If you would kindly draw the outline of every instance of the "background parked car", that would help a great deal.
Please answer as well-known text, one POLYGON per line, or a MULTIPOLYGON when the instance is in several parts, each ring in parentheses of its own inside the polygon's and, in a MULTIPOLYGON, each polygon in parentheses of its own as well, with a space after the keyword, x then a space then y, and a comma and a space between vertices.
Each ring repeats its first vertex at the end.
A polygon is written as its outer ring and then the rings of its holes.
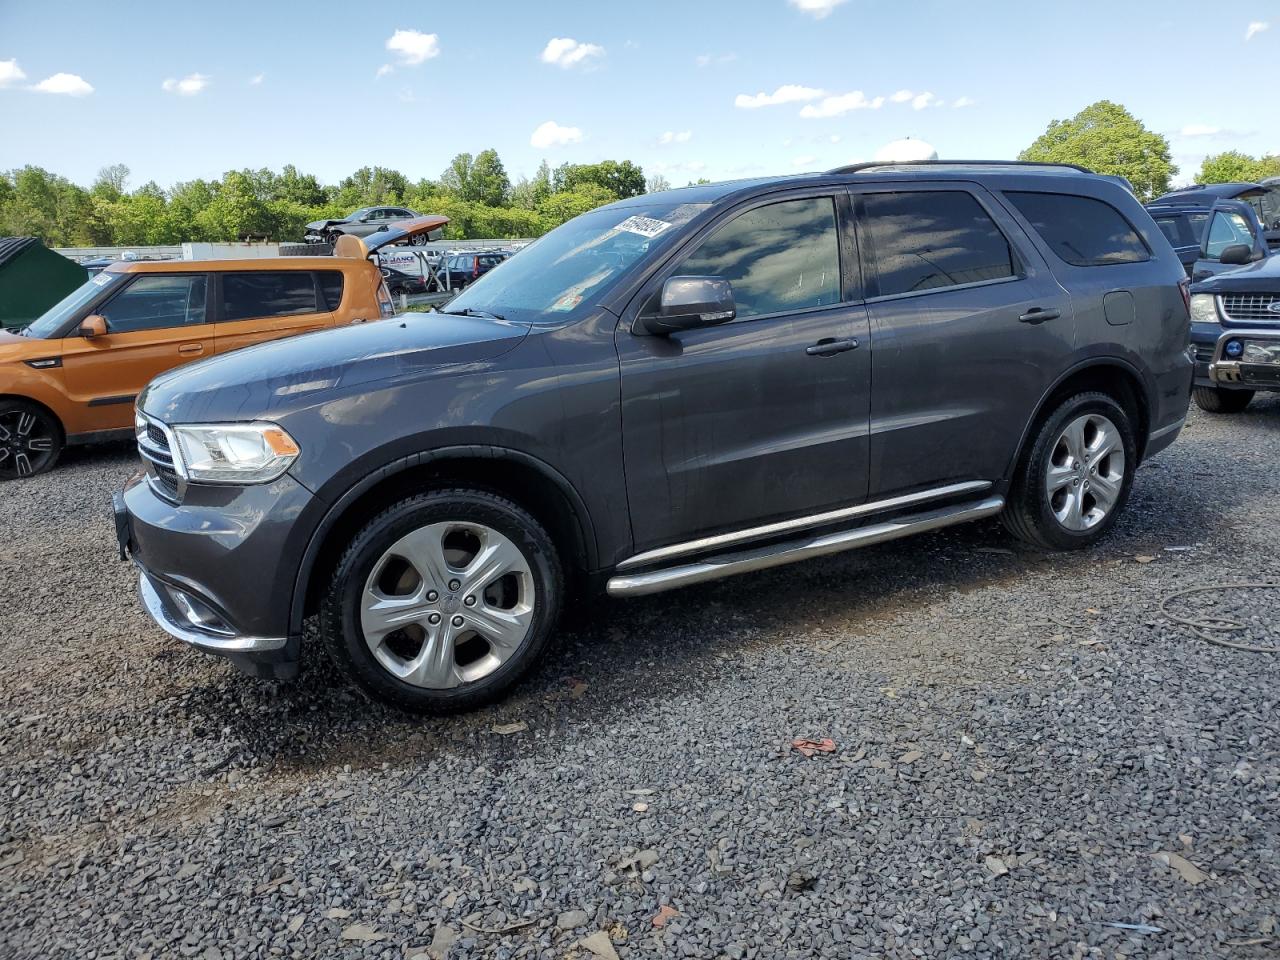
POLYGON ((428 281, 422 277, 413 275, 391 267, 383 266, 381 271, 390 293, 394 296, 398 296, 402 293, 412 295, 428 292, 428 281))
POLYGON ((1195 264, 1200 256, 1202 236, 1212 211, 1198 205, 1191 206, 1169 203, 1147 204, 1147 210, 1173 247, 1188 276, 1192 276, 1195 264))
POLYGON ((439 281, 442 285, 447 282, 449 288, 458 290, 479 278, 510 257, 510 253, 505 251, 487 251, 489 252, 449 254, 438 271, 439 281))
POLYGON ((1219 199, 1234 199, 1246 201, 1253 209, 1264 230, 1265 239, 1269 247, 1274 250, 1280 249, 1280 178, 1274 178, 1261 183, 1247 183, 1243 182, 1212 184, 1197 184, 1168 193, 1153 201, 1154 205, 1171 204, 1181 206, 1198 206, 1207 210, 1219 199))
MULTIPOLYGON (((394 206, 362 207, 342 219, 315 221, 306 225, 304 241, 314 243, 333 243, 341 235, 365 237, 391 226, 399 225, 403 221, 419 218, 423 215, 404 207, 394 206)), ((422 245, 428 242, 427 234, 413 236, 409 242, 414 245, 422 245)))
POLYGON ((1255 209, 1247 202, 1239 200, 1218 200, 1209 212, 1209 219, 1202 233, 1200 250, 1192 271, 1192 281, 1199 281, 1267 258, 1273 253, 1267 245, 1263 228, 1256 215, 1255 209))
POLYGON ((1191 339, 1196 354, 1194 399, 1199 407, 1211 413, 1235 413, 1244 410, 1257 391, 1280 392, 1280 256, 1271 256, 1211 277, 1191 287, 1191 339))

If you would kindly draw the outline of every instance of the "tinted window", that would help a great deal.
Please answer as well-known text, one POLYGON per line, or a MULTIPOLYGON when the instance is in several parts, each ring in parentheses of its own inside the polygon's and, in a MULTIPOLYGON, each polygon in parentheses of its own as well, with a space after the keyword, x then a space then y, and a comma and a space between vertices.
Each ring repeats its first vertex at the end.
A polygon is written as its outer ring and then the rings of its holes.
POLYGON ((840 301, 838 242, 833 199, 826 197, 780 202, 742 213, 714 232, 677 268, 680 275, 721 277, 732 282, 739 318, 805 309, 840 301))
POLYGON ((1111 204, 1089 197, 1051 193, 1010 192, 1005 195, 1031 224, 1057 256, 1074 266, 1100 266, 1119 263, 1141 262, 1149 259, 1150 252, 1128 221, 1111 204))
POLYGON ((1205 255, 1210 258, 1217 259, 1226 247, 1238 244, 1253 246, 1254 238, 1251 226, 1243 215, 1235 212, 1217 211, 1213 215, 1205 245, 1205 255))
POLYGON ((344 275, 339 271, 324 271, 317 275, 319 280, 325 308, 332 311, 338 309, 341 302, 344 285, 344 275))
POLYGON ((1198 238, 1194 235, 1193 230, 1187 218, 1180 216, 1164 216, 1155 218, 1156 223, 1169 241, 1174 247, 1198 245, 1198 238))
POLYGON ((159 274, 139 277, 117 296, 98 311, 106 320, 108 332, 121 333, 204 323, 207 281, 204 275, 192 276, 159 274))
POLYGON ((311 273, 302 271, 276 272, 224 273, 222 283, 222 319, 229 321, 316 312, 315 286, 311 273))
POLYGON ((924 191, 907 193, 875 193, 862 196, 879 274, 879 295, 893 295, 1011 277, 1015 274, 1011 250, 1003 234, 975 198, 965 191, 924 191))

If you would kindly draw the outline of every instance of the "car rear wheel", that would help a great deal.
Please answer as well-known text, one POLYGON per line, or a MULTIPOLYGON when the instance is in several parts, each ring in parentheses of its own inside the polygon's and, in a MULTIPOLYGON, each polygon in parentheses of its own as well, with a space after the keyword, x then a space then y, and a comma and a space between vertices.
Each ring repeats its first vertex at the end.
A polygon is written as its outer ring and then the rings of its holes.
POLYGON ((0 401, 0 481, 32 476, 49 470, 56 464, 64 445, 63 432, 55 417, 37 405, 19 400, 0 401))
POLYGON ((1110 529, 1127 501, 1137 463, 1137 448, 1130 419, 1123 407, 1107 394, 1088 392, 1071 397, 1060 404, 1040 426, 1014 478, 1004 516, 1006 526, 1016 536, 1037 547, 1056 550, 1079 549, 1092 545, 1110 529))
POLYGON ((1196 403, 1202 410, 1212 413, 1240 413, 1248 406, 1254 395, 1254 391, 1245 389, 1241 390, 1209 387, 1196 387, 1193 392, 1193 397, 1196 403))
POLYGON ((409 244, 412 246, 424 246, 429 242, 428 237, 424 234, 416 234, 409 239, 409 244))
POLYGON ((563 594, 563 576, 555 548, 545 531, 526 511, 505 498, 480 490, 448 489, 404 499, 371 520, 356 537, 336 567, 322 615, 322 634, 331 657, 354 682, 375 698, 411 712, 436 714, 470 710, 499 699, 539 661, 551 640, 563 594))

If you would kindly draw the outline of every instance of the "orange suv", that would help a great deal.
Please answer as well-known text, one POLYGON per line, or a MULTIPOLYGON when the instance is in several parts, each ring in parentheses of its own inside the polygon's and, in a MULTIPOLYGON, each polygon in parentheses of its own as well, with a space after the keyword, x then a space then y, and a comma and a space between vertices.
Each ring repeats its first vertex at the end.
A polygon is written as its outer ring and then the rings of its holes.
POLYGON ((65 445, 132 437, 134 399, 152 378, 176 366, 257 343, 311 331, 390 316, 395 311, 381 273, 370 257, 381 247, 440 229, 448 218, 432 216, 405 222, 366 238, 345 237, 333 256, 194 261, 121 262, 99 273, 17 334, 0 332, 0 481, 36 474, 52 468, 65 445))

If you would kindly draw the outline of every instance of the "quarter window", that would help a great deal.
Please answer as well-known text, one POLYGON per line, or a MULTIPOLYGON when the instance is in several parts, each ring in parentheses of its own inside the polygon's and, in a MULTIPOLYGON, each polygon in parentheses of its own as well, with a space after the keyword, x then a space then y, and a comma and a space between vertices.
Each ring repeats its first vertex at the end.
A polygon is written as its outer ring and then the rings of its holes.
POLYGON ((325 271, 318 274, 323 299, 325 308, 331 311, 338 309, 342 299, 344 284, 344 275, 339 271, 325 271))
POLYGON ((1013 277, 1016 273, 1008 240, 973 195, 962 191, 920 191, 895 193, 868 193, 862 197, 879 276, 879 292, 883 297, 1013 277))
POLYGON ((106 321, 107 329, 109 333, 122 333, 183 326, 204 323, 205 317, 207 278, 203 275, 186 275, 159 274, 140 276, 99 311, 106 321))
POLYGON ((1205 245, 1205 256, 1217 260, 1228 246, 1243 244, 1253 247, 1255 240, 1249 221, 1242 214, 1232 211, 1217 211, 1213 215, 1205 245))
POLYGON ((224 274, 222 282, 222 319, 228 321, 271 317, 313 312, 317 310, 315 285, 311 273, 303 271, 262 272, 224 274))
POLYGON ((840 299, 839 247, 833 198, 823 197, 784 201, 749 210, 731 220, 704 241, 677 269, 680 275, 721 277, 732 284, 739 318, 794 311, 837 303, 840 299))
POLYGON ((1141 262, 1150 259, 1150 252, 1135 230, 1119 211, 1106 202, 1089 197, 1054 193, 1008 192, 1006 196, 1059 258, 1074 266, 1102 266, 1121 263, 1141 262))

